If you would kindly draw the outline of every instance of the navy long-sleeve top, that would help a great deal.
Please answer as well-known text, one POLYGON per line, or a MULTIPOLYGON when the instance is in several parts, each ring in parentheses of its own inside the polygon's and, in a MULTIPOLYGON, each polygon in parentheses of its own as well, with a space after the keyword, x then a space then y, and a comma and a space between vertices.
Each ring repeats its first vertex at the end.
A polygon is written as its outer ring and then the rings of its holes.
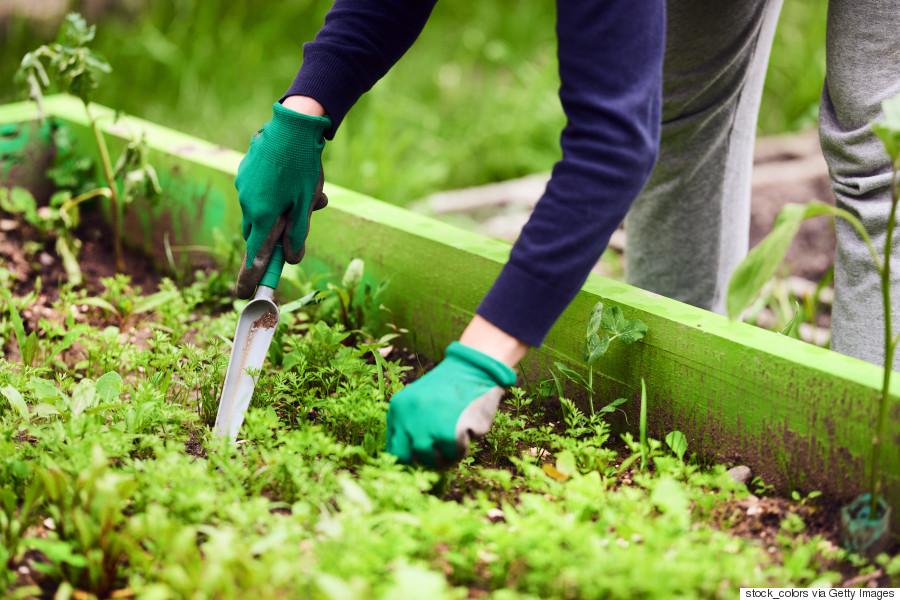
MULTIPOLYGON (((657 153, 660 125, 661 86, 665 20, 665 0, 557 0, 557 29, 561 103, 568 121, 561 135, 562 159, 556 163, 545 191, 511 251, 510 259, 477 309, 478 314, 505 332, 533 346, 539 346, 557 318, 577 294, 651 172, 657 153)), ((304 63, 286 95, 307 95, 321 103, 333 121, 330 138, 354 103, 381 78, 417 39, 437 0, 336 0, 315 40, 304 45, 304 63)))

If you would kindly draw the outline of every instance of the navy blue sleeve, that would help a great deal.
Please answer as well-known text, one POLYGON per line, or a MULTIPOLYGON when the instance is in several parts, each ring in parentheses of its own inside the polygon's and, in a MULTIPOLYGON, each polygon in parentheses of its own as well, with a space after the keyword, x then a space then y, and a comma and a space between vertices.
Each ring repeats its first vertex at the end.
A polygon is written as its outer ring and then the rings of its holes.
POLYGON ((557 0, 558 57, 561 85, 559 95, 568 122, 561 135, 562 158, 554 167, 547 188, 512 249, 510 258, 477 310, 482 317, 509 334, 533 346, 540 346, 549 330, 581 288, 614 232, 647 180, 657 157, 660 127, 661 87, 665 24, 665 0, 557 0))
MULTIPOLYGON (((580 289, 622 219, 644 185, 655 163, 659 141, 662 67, 665 26, 665 0, 557 0, 557 27, 560 86, 559 95, 568 122, 561 135, 562 159, 554 166, 549 184, 511 252, 510 258, 477 310, 480 315, 504 331, 533 346, 540 346, 549 330, 580 289)), ((304 46, 304 64, 286 95, 300 94, 313 97, 323 105, 334 122, 330 138, 349 109, 412 45, 431 13, 436 0, 337 0, 315 40, 304 46)))
POLYGON ((304 61, 298 74, 283 98, 292 95, 304 95, 316 99, 325 109, 334 124, 326 136, 331 139, 346 114, 357 100, 377 82, 407 51, 421 32, 437 0, 337 0, 326 16, 324 24, 314 40, 303 45, 304 61))

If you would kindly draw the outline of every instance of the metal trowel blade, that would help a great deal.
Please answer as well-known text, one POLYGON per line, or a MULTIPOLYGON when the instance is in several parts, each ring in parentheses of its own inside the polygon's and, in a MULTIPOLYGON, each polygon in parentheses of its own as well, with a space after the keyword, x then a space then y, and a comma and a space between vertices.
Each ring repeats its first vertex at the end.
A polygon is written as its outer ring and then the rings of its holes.
POLYGON ((265 359, 279 321, 279 309, 272 299, 275 289, 260 285, 253 300, 246 305, 239 316, 214 428, 217 434, 228 437, 235 441, 254 391, 257 377, 265 359))

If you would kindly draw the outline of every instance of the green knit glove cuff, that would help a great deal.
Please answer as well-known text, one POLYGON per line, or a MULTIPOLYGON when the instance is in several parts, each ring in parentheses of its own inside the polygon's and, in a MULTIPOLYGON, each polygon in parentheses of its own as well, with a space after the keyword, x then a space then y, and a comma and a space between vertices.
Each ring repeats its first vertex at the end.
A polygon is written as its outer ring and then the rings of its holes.
POLYGON ((446 357, 457 359, 471 366, 481 370, 498 385, 505 388, 515 384, 517 376, 513 369, 499 361, 467 345, 454 341, 448 347, 446 351, 446 357))
POLYGON ((325 144, 324 133, 333 126, 330 118, 305 115, 284 107, 278 101, 273 104, 273 117, 264 127, 266 143, 258 145, 257 150, 265 160, 289 169, 303 169, 315 164, 317 173, 322 150, 325 144))

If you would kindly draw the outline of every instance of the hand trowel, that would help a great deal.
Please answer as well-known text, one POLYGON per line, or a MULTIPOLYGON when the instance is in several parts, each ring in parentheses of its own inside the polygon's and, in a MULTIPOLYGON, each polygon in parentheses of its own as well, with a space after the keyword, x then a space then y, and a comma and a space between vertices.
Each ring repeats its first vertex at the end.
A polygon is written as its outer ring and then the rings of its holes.
POLYGON ((217 434, 235 440, 243 421, 256 385, 256 380, 264 362, 279 321, 279 308, 272 299, 280 278, 285 260, 282 246, 280 242, 273 248, 269 262, 260 280, 253 298, 242 310, 238 320, 214 428, 217 434))

